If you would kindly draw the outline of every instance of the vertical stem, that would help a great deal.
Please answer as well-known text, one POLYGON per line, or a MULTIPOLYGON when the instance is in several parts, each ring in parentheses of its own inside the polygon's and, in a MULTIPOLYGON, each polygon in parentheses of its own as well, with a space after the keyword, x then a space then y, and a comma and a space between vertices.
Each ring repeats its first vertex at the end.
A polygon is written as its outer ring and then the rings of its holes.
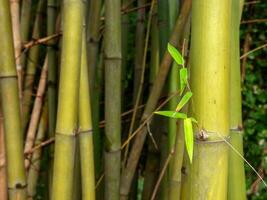
POLYGON ((188 181, 183 188, 182 199, 204 199, 208 200, 215 199, 227 199, 227 184, 228 162, 228 147, 224 140, 227 140, 229 136, 229 101, 230 61, 230 30, 231 0, 220 1, 214 0, 194 0, 192 6, 192 26, 190 60, 190 86, 193 93, 190 110, 190 116, 195 117, 198 122, 198 130, 195 130, 197 140, 194 146, 194 153, 192 165, 188 163, 186 171, 188 181))
POLYGON ((82 46, 81 67, 80 78, 79 106, 79 132, 80 130, 79 138, 80 154, 82 185, 82 200, 95 200, 95 173, 93 141, 93 130, 91 110, 90 97, 89 85, 90 83, 88 77, 88 73, 87 56, 86 47, 85 30, 84 34, 82 46))
POLYGON ((121 11, 120 13, 121 1, 119 0, 106 0, 105 5, 105 33, 104 37, 105 49, 104 47, 105 59, 105 118, 106 122, 105 131, 105 200, 115 200, 119 199, 120 174, 121 154, 120 145, 121 147, 121 116, 120 118, 121 110, 121 11))
POLYGON ((20 9, 19 0, 10 0, 10 4, 12 24, 13 36, 14 46, 15 52, 16 66, 18 78, 19 95, 20 101, 22 98, 22 75, 21 58, 20 60, 21 52, 21 41, 20 22, 20 18, 19 13, 20 9))
MULTIPOLYGON (((240 0, 232 0, 231 30, 230 57, 230 113, 230 133, 231 137, 230 141, 234 148, 243 156, 243 136, 242 117, 242 113, 241 88, 240 62, 240 53, 239 36, 240 14, 240 0)), ((228 187, 228 200, 242 200, 246 199, 245 173, 244 168, 244 162, 242 158, 238 155, 230 148, 229 156, 229 160, 228 187)))
POLYGON ((4 120, 5 144, 6 146, 8 187, 9 191, 9 199, 11 200, 15 199, 24 200, 26 199, 26 181, 24 165, 23 150, 23 142, 21 128, 20 108, 19 104, 18 87, 17 75, 15 62, 14 55, 15 57, 14 51, 12 35, 11 18, 10 12, 9 1, 0 1, 0 11, 1 15, 0 20, 0 32, 7 34, 3 37, 0 40, 2 50, 0 52, 0 79, 1 99, 2 109, 4 120))
POLYGON ((73 177, 75 150, 75 135, 77 131, 78 107, 79 83, 81 60, 82 28, 83 16, 83 4, 81 0, 64 0, 63 13, 63 42, 61 60, 60 82, 59 87, 59 96, 56 128, 55 149, 54 169, 53 178, 52 199, 56 200, 60 199, 64 200, 68 200, 72 199, 73 177))
POLYGON ((4 135, 3 118, 2 113, 2 109, 1 107, 0 114, 0 199, 2 200, 6 200, 8 199, 7 188, 7 183, 6 166, 6 157, 5 146, 4 135))

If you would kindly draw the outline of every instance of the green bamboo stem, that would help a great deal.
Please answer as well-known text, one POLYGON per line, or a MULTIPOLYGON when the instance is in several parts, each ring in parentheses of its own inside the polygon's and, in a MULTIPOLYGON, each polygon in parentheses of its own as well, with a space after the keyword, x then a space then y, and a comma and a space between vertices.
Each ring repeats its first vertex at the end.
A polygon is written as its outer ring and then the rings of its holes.
POLYGON ((105 0, 105 31, 104 38, 105 70, 105 118, 106 122, 105 131, 105 200, 115 200, 119 199, 120 173, 120 164, 121 152, 120 148, 121 144, 121 76, 121 15, 120 11, 121 5, 121 0, 105 0))
POLYGON ((100 92, 101 88, 100 84, 101 80, 99 73, 100 63, 98 62, 99 56, 98 57, 99 49, 99 45, 100 35, 99 31, 100 25, 100 13, 102 5, 102 0, 96 1, 90 1, 90 7, 87 21, 87 55, 88 71, 90 86, 90 94, 92 113, 95 113, 92 117, 93 128, 94 132, 93 136, 94 146, 94 153, 96 176, 97 180, 101 176, 102 170, 102 165, 101 167, 102 159, 102 139, 100 133, 99 127, 100 99, 100 92))
MULTIPOLYGON (((128 195, 134 173, 136 169, 139 158, 146 138, 147 131, 145 126, 135 138, 133 145, 130 152, 127 164, 125 170, 123 170, 122 174, 120 190, 121 197, 124 197, 128 195)), ((141 121, 145 121, 149 115, 151 115, 156 107, 158 101, 164 84, 167 76, 172 59, 169 53, 165 51, 164 57, 162 60, 159 71, 154 84, 150 93, 148 101, 146 105, 145 110, 142 116, 141 121)), ((173 31, 170 39, 170 43, 177 46, 181 36, 190 12, 192 2, 190 0, 184 2, 179 18, 177 19, 175 27, 173 31)))
MULTIPOLYGON (((42 152, 42 148, 39 148, 34 151, 31 157, 29 171, 28 170, 27 181, 27 193, 28 199, 33 199, 36 195, 37 183, 39 175, 40 169, 41 160, 42 152)), ((44 105, 44 108, 43 108, 40 120, 38 127, 37 134, 35 139, 34 146, 36 146, 41 144, 45 138, 45 136, 47 128, 47 123, 48 119, 47 118, 47 105, 44 105)))
MULTIPOLYGON (((28 129, 27 131, 24 149, 24 152, 28 152, 33 147, 37 131, 39 122, 41 116, 43 104, 43 101, 46 88, 47 79, 48 61, 46 56, 41 74, 38 86, 37 92, 32 111, 28 129)), ((25 166, 26 170, 28 169, 30 164, 31 154, 30 154, 26 157, 25 162, 25 166)))
POLYGON ((2 111, 2 107, 0 110, 0 199, 2 200, 6 200, 8 199, 7 188, 7 183, 6 166, 6 154, 5 149, 4 132, 2 111))
MULTIPOLYGON (((230 57, 230 113, 230 133, 231 137, 230 142, 237 151, 243 156, 243 136, 242 117, 242 113, 241 88, 240 62, 240 55, 239 48, 240 50, 239 39, 240 11, 240 0, 232 0, 231 30, 230 57)), ((232 200, 242 200, 246 199, 246 192, 244 164, 244 160, 231 149, 230 148, 229 154, 229 158, 228 189, 228 195, 227 199, 232 200)))
POLYGON ((63 13, 63 30, 64 32, 62 42, 61 69, 60 73, 59 96, 57 118, 55 144, 55 154, 53 176, 52 199, 56 200, 60 199, 64 200, 68 200, 72 199, 73 175, 75 152, 75 135, 77 132, 78 106, 79 78, 80 74, 81 58, 82 31, 83 13, 83 3, 79 0, 64 0, 63 13))
POLYGON ((20 60, 21 52, 21 41, 20 22, 20 9, 19 0, 10 0, 11 17, 12 21, 13 38, 14 44, 15 56, 16 66, 18 78, 19 96, 20 100, 22 100, 22 75, 21 58, 20 60))
POLYGON ((77 140, 79 138, 76 138, 76 142, 77 145, 75 147, 75 154, 73 176, 74 177, 73 184, 72 198, 70 199, 81 199, 82 188, 81 187, 81 164, 80 153, 79 140, 77 140))
POLYGON ((194 153, 192 165, 188 163, 185 169, 186 175, 185 180, 186 184, 183 184, 182 199, 204 199, 208 200, 219 199, 227 199, 227 184, 228 162, 228 147, 224 140, 227 140, 229 135, 229 94, 230 69, 229 65, 230 53, 230 29, 231 1, 203 0, 197 0, 192 5, 192 24, 190 62, 190 86, 193 93, 190 110, 190 116, 193 116, 198 122, 198 127, 195 131, 197 140, 194 146, 194 153))
MULTIPOLYGON (((22 0, 21 7, 20 25, 21 29, 21 40, 22 44, 25 44, 29 39, 31 16, 32 0, 22 0)), ((21 58, 22 74, 23 72, 25 67, 26 61, 26 54, 24 53, 22 53, 21 58)), ((23 84, 23 79, 22 82, 23 84)))
POLYGON ((15 56, 14 51, 12 35, 12 31, 11 18, 10 12, 9 1, 0 1, 0 11, 1 15, 0 20, 0 32, 7 34, 3 37, 0 40, 2 50, 0 52, 0 79, 1 99, 2 109, 4 120, 4 125, 7 165, 7 174, 9 200, 13 200, 15 199, 20 200, 26 200, 26 181, 24 165, 23 152, 23 142, 21 128, 20 108, 19 103, 18 89, 18 85, 16 67, 14 56, 15 56))
POLYGON ((93 129, 91 113, 90 96, 89 86, 88 71, 87 58, 86 47, 85 34, 84 36, 82 46, 81 66, 80 79, 79 105, 79 132, 80 130, 79 138, 80 154, 82 185, 82 200, 95 200, 95 172, 94 162, 93 139, 93 129))
MULTIPOLYGON (((24 87, 22 103, 22 130, 24 134, 29 120, 30 115, 30 111, 32 104, 32 99, 34 79, 38 63, 39 55, 39 46, 37 45, 32 47, 29 51, 28 57, 27 60, 27 66, 25 74, 24 87)), ((32 37, 34 39, 38 39, 40 36, 40 27, 42 23, 42 19, 41 12, 44 10, 45 6, 45 0, 40 0, 38 3, 37 13, 34 25, 32 37)))

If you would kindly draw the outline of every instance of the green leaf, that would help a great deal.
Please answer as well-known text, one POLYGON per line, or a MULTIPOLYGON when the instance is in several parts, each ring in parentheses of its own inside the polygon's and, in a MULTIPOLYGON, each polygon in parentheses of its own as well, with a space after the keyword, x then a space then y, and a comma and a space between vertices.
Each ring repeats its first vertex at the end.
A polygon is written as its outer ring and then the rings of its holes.
POLYGON ((192 124, 192 120, 191 118, 188 118, 184 119, 184 125, 185 141, 186 148, 190 161, 190 163, 192 163, 193 155, 194 142, 193 129, 192 124))
POLYGON ((172 118, 179 119, 183 119, 187 118, 187 115, 184 113, 172 111, 156 111, 158 112, 153 112, 156 114, 172 118))
POLYGON ((196 119, 192 117, 189 119, 193 120, 191 121, 197 124, 198 123, 196 119))
POLYGON ((194 94, 191 92, 187 92, 182 98, 178 104, 176 108, 176 112, 178 112, 181 108, 182 110, 182 108, 189 100, 192 96, 194 94))
POLYGON ((182 94, 185 88, 188 83, 188 75, 187 68, 182 68, 182 70, 181 68, 179 72, 180 76, 180 95, 182 94))
POLYGON ((184 65, 184 60, 182 56, 176 48, 169 43, 168 44, 168 51, 171 55, 173 59, 174 59, 177 64, 184 65))

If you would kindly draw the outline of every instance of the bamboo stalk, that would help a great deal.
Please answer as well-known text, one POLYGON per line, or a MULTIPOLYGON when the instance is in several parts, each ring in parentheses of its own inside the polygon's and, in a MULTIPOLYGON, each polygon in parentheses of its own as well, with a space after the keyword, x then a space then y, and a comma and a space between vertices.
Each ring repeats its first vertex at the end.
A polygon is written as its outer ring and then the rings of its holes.
POLYGON ((87 50, 88 48, 87 55, 88 71, 90 87, 90 93, 92 113, 95 113, 92 117, 93 128, 94 132, 93 136, 94 146, 94 153, 96 176, 97 180, 101 175, 103 167, 101 166, 103 157, 102 152, 102 143, 103 143, 100 132, 99 125, 100 116, 99 115, 100 111, 100 107, 101 85, 100 87, 101 82, 101 78, 99 74, 100 62, 100 56, 98 56, 99 51, 100 35, 100 30, 99 32, 100 24, 100 13, 102 5, 102 0, 96 1, 89 1, 90 6, 89 13, 87 19, 87 50))
POLYGON ((15 56, 12 36, 12 32, 11 17, 10 12, 9 1, 0 1, 0 11, 1 15, 0 20, 0 32, 7 34, 3 37, 0 40, 2 50, 0 52, 0 79, 1 99, 2 109, 4 120, 4 124, 6 156, 7 172, 8 195, 10 200, 26 200, 26 180, 24 167, 23 160, 23 142, 21 128, 20 108, 19 103, 18 89, 18 85, 16 67, 14 56, 15 56))
POLYGON ((90 96, 88 74, 87 55, 86 51, 86 47, 85 34, 84 34, 82 46, 81 66, 80 79, 79 107, 79 130, 80 134, 79 135, 80 157, 81 164, 82 198, 84 200, 95 200, 95 169, 94 162, 93 139, 93 129, 91 113, 90 96))
MULTIPOLYGON (((24 89, 23 93, 22 106, 22 129, 23 133, 25 133, 29 119, 30 115, 30 111, 32 104, 32 99, 34 79, 38 63, 39 55, 39 46, 35 46, 30 49, 27 60, 27 66, 25 74, 24 89)), ((40 27, 42 22, 42 18, 41 13, 45 7, 45 0, 40 0, 38 3, 37 13, 34 25, 32 37, 34 39, 38 39, 40 36, 40 27)))
POLYGON ((3 117, 2 114, 2 107, 0 110, 0 199, 2 200, 6 200, 8 199, 7 188, 7 183, 6 166, 6 154, 5 150, 4 133, 3 117))
MULTIPOLYGON (((38 126, 42 111, 43 103, 44 96, 46 88, 47 79, 48 61, 46 56, 41 74, 38 87, 37 92, 32 111, 28 129, 26 136, 25 144, 24 148, 24 152, 28 152, 32 148, 34 144, 35 138, 37 132, 38 126)), ((25 165, 26 171, 29 167, 30 162, 31 158, 31 154, 30 154, 26 157, 25 161, 25 165)))
POLYGON ((105 0, 105 29, 104 40, 105 68, 105 118, 106 122, 105 133, 105 200, 115 200, 119 199, 120 174, 121 142, 121 117, 120 119, 121 111, 121 12, 120 14, 121 0, 105 0))
MULTIPOLYGON (((230 133, 231 137, 230 142, 237 151, 243 155, 243 136, 242 117, 242 113, 241 86, 240 63, 240 55, 239 48, 240 50, 239 39, 240 11, 240 0, 232 0, 231 30, 230 65, 230 121, 230 133)), ((238 155, 231 149, 229 153, 229 160, 228 187, 228 195, 227 199, 232 200, 242 200, 246 199, 246 192, 244 162, 242 158, 238 155)))
POLYGON ((16 62, 16 66, 18 78, 19 96, 20 100, 22 100, 22 71, 20 55, 21 53, 21 48, 22 44, 21 41, 20 22, 20 18, 19 14, 20 8, 20 4, 19 6, 20 1, 18 0, 10 0, 10 6, 11 12, 10 10, 12 22, 13 37, 15 54, 16 62))
POLYGON ((230 59, 230 31, 231 1, 201 0, 194 2, 192 8, 192 28, 191 39, 190 62, 190 85, 193 95, 190 106, 190 116, 193 116, 198 122, 198 127, 195 131, 195 135, 196 141, 194 147, 194 152, 192 164, 187 163, 185 170, 186 174, 182 188, 182 199, 204 199, 208 200, 219 199, 227 199, 227 184, 228 162, 228 147, 224 140, 229 140, 229 103, 230 59))
MULTIPOLYGON (((22 45, 26 43, 29 39, 30 27, 31 18, 32 0, 22 0, 21 7, 20 25, 21 27, 21 39, 22 45)), ((21 56, 21 61, 22 73, 24 72, 26 61, 26 55, 24 52, 21 56)), ((22 82, 23 84, 23 79, 22 82)))
POLYGON ((72 199, 73 177, 75 150, 75 135, 77 132, 78 106, 79 78, 80 74, 81 58, 82 31, 83 13, 83 3, 79 0, 64 0, 63 13, 63 41, 61 60, 60 82, 59 89, 59 97, 57 115, 55 146, 55 154, 53 176, 52 199, 56 200, 60 199, 64 200, 68 200, 72 199))
MULTIPOLYGON (((42 152, 42 148, 37 149, 39 150, 34 151, 30 160, 29 173, 28 171, 27 182, 27 190, 28 200, 31 199, 32 199, 36 196, 37 184, 38 178, 39 176, 42 152)), ((47 128, 47 105, 44 105, 41 116, 35 141, 34 142, 34 146, 40 145, 43 141, 45 138, 45 136, 47 128)))
MULTIPOLYGON (((124 197, 128 195, 132 180, 135 171, 137 166, 138 161, 140 157, 141 151, 145 141, 147 133, 146 127, 143 127, 135 138, 132 148, 130 152, 127 164, 125 169, 122 173, 121 183, 120 190, 121 197, 124 197)), ((162 60, 159 71, 154 84, 151 92, 149 96, 148 102, 146 105, 145 110, 142 116, 142 122, 146 120, 154 110, 156 108, 157 102, 159 98, 167 75, 169 70, 170 65, 172 61, 170 54, 166 51, 162 60)), ((177 19, 176 24, 171 36, 170 41, 176 47, 179 41, 182 34, 181 34, 184 28, 190 12, 192 1, 188 0, 183 5, 179 18, 177 19)))

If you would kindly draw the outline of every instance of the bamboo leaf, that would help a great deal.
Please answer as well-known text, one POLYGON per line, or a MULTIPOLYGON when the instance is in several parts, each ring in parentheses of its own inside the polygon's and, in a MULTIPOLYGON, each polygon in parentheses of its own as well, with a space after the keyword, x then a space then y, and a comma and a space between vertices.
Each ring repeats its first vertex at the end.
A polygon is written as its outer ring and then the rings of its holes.
POLYGON ((180 94, 182 94, 188 82, 188 75, 187 68, 182 68, 182 70, 181 68, 179 72, 180 76, 180 94))
POLYGON ((182 65, 184 64, 184 60, 182 56, 176 48, 169 43, 168 44, 168 51, 171 55, 173 59, 174 59, 176 63, 182 65))
POLYGON ((192 117, 191 118, 192 122, 196 123, 197 124, 198 123, 196 119, 192 117))
POLYGON ((176 112, 177 112, 181 109, 182 109, 183 106, 189 101, 193 94, 192 92, 187 92, 182 98, 178 104, 176 108, 176 112))
POLYGON ((186 148, 190 161, 190 163, 192 163, 193 155, 193 150, 194 144, 193 133, 192 120, 191 118, 188 118, 184 119, 184 126, 185 140, 186 148))
POLYGON ((173 111, 156 111, 158 112, 153 112, 156 114, 172 118, 179 119, 186 119, 187 117, 188 116, 184 113, 173 111))

